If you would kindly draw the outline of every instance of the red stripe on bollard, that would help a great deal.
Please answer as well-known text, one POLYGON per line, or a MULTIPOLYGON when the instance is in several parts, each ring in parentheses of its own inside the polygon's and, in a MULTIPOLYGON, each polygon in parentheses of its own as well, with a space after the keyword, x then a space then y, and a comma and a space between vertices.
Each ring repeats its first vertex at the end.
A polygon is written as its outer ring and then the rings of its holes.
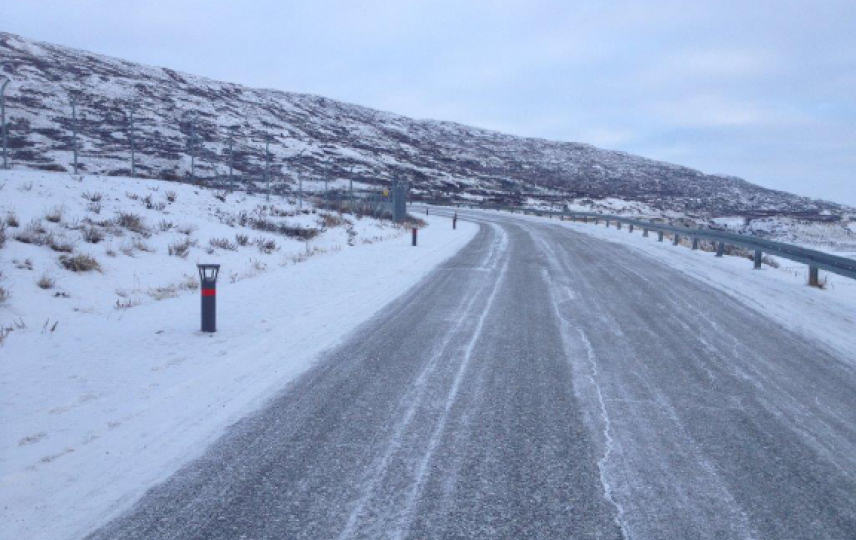
POLYGON ((216 294, 216 289, 202 289, 201 292, 202 296, 215 296, 216 294))

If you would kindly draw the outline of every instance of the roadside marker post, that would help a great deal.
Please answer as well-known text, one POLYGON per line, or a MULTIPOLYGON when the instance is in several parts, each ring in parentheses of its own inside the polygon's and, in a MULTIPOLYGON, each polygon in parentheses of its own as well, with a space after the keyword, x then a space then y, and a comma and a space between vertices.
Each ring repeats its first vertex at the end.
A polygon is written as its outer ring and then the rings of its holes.
POLYGON ((417 246, 417 233, 418 229, 415 227, 413 227, 412 230, 412 246, 417 246))
POLYGON ((216 284, 220 266, 219 264, 197 264, 201 282, 201 332, 216 332, 216 284))
POLYGON ((455 230, 458 217, 457 216, 457 212, 455 212, 452 220, 453 230, 455 230))

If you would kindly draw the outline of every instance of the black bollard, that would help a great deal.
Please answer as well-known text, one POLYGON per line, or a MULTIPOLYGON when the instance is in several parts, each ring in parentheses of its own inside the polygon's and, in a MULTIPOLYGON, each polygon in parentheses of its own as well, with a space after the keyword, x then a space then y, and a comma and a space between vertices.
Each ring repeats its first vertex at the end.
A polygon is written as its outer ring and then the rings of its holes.
POLYGON ((197 264, 201 282, 201 330, 204 332, 216 332, 216 283, 220 265, 218 264, 197 264))

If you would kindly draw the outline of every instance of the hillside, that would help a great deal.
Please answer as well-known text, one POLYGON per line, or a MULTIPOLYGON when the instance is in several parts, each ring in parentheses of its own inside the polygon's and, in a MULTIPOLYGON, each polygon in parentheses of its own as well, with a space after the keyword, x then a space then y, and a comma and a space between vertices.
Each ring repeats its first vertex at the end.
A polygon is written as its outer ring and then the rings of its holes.
POLYGON ((72 156, 70 93, 77 94, 81 172, 111 175, 128 175, 130 167, 130 146, 127 113, 137 105, 134 133, 139 176, 169 179, 187 179, 190 171, 191 118, 196 117, 196 176, 209 183, 225 182, 229 164, 228 135, 234 129, 234 168, 247 185, 262 178, 264 136, 271 136, 272 171, 277 191, 295 190, 298 176, 308 182, 351 178, 363 185, 383 185, 395 178, 411 180, 417 197, 429 199, 472 199, 496 202, 521 202, 530 198, 562 204, 575 200, 612 198, 642 203, 657 213, 675 212, 707 218, 736 215, 749 217, 788 216, 805 220, 837 222, 850 208, 763 188, 737 178, 709 175, 688 168, 577 143, 518 137, 448 122, 418 120, 316 96, 265 89, 256 89, 138 64, 0 33, 3 72, 13 80, 8 92, 9 138, 13 168, 71 171, 72 156))

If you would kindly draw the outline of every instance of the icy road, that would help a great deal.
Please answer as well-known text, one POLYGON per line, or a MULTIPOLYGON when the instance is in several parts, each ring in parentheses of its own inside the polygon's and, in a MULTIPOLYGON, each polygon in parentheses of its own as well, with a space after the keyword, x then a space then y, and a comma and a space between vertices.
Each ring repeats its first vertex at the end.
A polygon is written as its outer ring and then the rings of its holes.
POLYGON ((639 253, 547 223, 472 212, 483 226, 471 243, 327 355, 263 409, 234 426, 205 456, 149 492, 129 513, 92 534, 91 539, 395 539, 414 538, 533 539, 856 539, 856 370, 852 361, 794 334, 716 290, 639 253))

